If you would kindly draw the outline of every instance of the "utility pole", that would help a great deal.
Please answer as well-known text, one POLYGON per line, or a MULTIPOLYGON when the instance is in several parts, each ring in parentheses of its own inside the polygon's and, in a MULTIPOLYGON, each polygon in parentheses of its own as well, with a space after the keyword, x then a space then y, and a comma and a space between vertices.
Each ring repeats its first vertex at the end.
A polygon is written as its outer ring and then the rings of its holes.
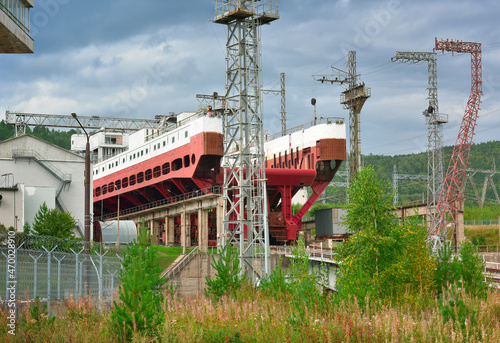
POLYGON ((263 24, 267 24, 279 18, 277 0, 250 0, 246 1, 234 0, 215 0, 215 23, 227 25, 226 58, 226 99, 223 117, 224 150, 223 167, 224 172, 223 195, 223 250, 229 245, 238 245, 242 272, 247 271, 250 278, 255 283, 270 274, 269 230, 268 225, 263 122, 261 106, 261 74, 260 29, 263 24))
POLYGON ((344 108, 349 110, 349 127, 350 155, 349 159, 350 185, 356 176, 361 167, 361 143, 360 112, 365 102, 371 95, 371 88, 365 87, 364 83, 358 83, 358 75, 356 69, 356 51, 349 51, 348 56, 348 69, 347 71, 331 67, 338 74, 328 75, 313 75, 314 79, 322 83, 332 83, 348 84, 347 89, 341 93, 340 102, 344 108))
POLYGON ((425 60, 428 64, 428 108, 423 111, 428 127, 428 145, 427 150, 428 154, 427 199, 427 218, 428 228, 433 225, 431 222, 442 186, 443 180, 443 157, 442 153, 443 139, 443 124, 448 123, 448 115, 439 113, 438 100, 437 75, 437 61, 435 52, 404 52, 398 51, 395 56, 391 58, 392 62, 400 61, 400 62, 416 64, 425 60))

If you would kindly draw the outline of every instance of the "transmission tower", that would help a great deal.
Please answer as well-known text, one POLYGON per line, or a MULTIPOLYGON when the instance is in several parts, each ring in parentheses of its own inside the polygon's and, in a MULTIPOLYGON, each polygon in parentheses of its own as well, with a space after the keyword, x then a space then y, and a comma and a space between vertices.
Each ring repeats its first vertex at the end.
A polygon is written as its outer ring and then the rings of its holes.
POLYGON ((254 0, 243 1, 239 0, 215 0, 215 23, 227 25, 226 58, 226 105, 223 117, 224 143, 223 226, 224 230, 222 239, 224 250, 229 245, 237 245, 243 273, 248 270, 248 275, 255 283, 270 273, 269 254, 269 238, 265 173, 264 136, 261 108, 261 74, 260 29, 263 24, 267 24, 279 18, 277 0, 258 1, 254 0))
POLYGON ((478 201, 479 208, 485 206, 487 188, 489 183, 492 189, 496 199, 498 205, 500 206, 500 198, 497 191, 496 186, 492 176, 500 174, 500 171, 497 172, 495 162, 493 159, 493 165, 491 170, 486 170, 474 168, 467 168, 467 179, 465 180, 470 180, 475 195, 478 201), (485 174, 485 177, 482 190, 481 196, 480 196, 475 182, 473 178, 475 174, 485 174))
POLYGON ((282 136, 286 135, 286 121, 287 123, 286 114, 286 103, 285 82, 285 73, 280 73, 280 83, 281 85, 280 90, 271 90, 263 89, 262 92, 264 94, 272 93, 277 95, 281 95, 281 112, 280 110, 281 118, 281 132, 282 136))
POLYGON ((471 54, 471 90, 463 118, 451 157, 437 205, 436 210, 429 233, 429 238, 435 242, 435 246, 444 240, 449 239, 449 229, 456 245, 464 240, 463 223, 463 192, 465 184, 465 180, 472 141, 480 104, 480 98, 482 94, 482 83, 481 44, 479 43, 444 40, 439 41, 435 39, 435 50, 471 54), (448 225, 448 216, 452 217, 452 224, 448 225))
POLYGON ((371 95, 371 88, 365 87, 364 83, 358 83, 358 76, 356 69, 356 51, 349 51, 348 56, 348 69, 347 71, 336 68, 332 66, 331 68, 337 72, 337 74, 331 75, 313 75, 316 81, 324 83, 327 82, 332 83, 348 84, 348 88, 342 92, 340 102, 345 109, 349 109, 349 129, 350 151, 349 163, 350 169, 350 184, 356 176, 361 167, 361 154, 360 121, 360 112, 365 102, 371 95))
POLYGON ((398 174, 397 166, 394 163, 393 170, 393 194, 394 192, 393 201, 393 205, 397 205, 398 201, 399 201, 398 196, 398 181, 401 180, 411 180, 424 181, 428 181, 428 176, 424 175, 410 174, 398 174))
POLYGON ((426 119, 426 123, 428 126, 428 145, 427 150, 428 154, 427 197, 427 221, 429 226, 431 226, 432 214, 435 213, 435 207, 437 203, 442 186, 443 178, 443 156, 442 152, 443 140, 443 124, 448 122, 448 116, 439 113, 438 100, 436 52, 402 52, 398 51, 391 61, 398 61, 415 64, 424 61, 428 61, 428 98, 429 104, 427 109, 423 113, 426 119))

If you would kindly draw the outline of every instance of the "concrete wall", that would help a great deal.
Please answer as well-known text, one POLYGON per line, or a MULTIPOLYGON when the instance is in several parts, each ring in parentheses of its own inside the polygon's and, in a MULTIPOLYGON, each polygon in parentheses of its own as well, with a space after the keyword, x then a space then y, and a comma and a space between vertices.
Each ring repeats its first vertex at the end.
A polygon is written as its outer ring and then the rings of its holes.
MULTIPOLYGON (((207 275, 211 278, 216 276, 216 270, 211 266, 212 256, 218 259, 220 255, 197 254, 188 265, 181 270, 175 277, 171 278, 166 282, 169 287, 172 282, 176 290, 176 294, 181 297, 195 297, 203 294, 205 288, 207 275)), ((280 260, 280 256, 276 255, 271 255, 271 270, 274 270, 280 260)), ((283 269, 289 268, 290 262, 286 257, 282 256, 281 264, 283 269)))
POLYGON ((14 185, 19 185, 18 191, 1 189, 0 193, 5 197, 0 206, 0 222, 7 226, 14 226, 14 192, 16 200, 16 214, 20 219, 18 223, 18 230, 22 230, 25 221, 24 208, 25 201, 21 187, 38 187, 53 188, 57 191, 61 185, 61 181, 34 160, 25 158, 12 158, 12 149, 31 150, 35 151, 54 166, 62 173, 71 175, 71 181, 62 191, 60 198, 68 210, 76 220, 81 222, 82 229, 84 224, 84 181, 85 159, 80 156, 39 139, 28 135, 24 135, 0 142, 0 174, 12 173, 14 185))

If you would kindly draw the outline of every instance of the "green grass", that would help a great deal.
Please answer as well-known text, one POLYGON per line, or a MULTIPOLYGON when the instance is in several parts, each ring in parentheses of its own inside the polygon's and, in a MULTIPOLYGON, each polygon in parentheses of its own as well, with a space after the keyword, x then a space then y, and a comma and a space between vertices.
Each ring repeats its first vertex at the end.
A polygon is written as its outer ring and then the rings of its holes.
POLYGON ((497 225, 493 226, 475 226, 465 227, 465 236, 469 238, 474 245, 499 245, 499 229, 497 225))
MULTIPOLYGON (((175 261, 176 258, 182 254, 183 248, 181 247, 171 247, 159 246, 155 246, 154 249, 157 250, 158 254, 157 261, 163 271, 166 268, 175 261)), ((188 253, 193 249, 189 248, 185 250, 187 254, 188 253)))

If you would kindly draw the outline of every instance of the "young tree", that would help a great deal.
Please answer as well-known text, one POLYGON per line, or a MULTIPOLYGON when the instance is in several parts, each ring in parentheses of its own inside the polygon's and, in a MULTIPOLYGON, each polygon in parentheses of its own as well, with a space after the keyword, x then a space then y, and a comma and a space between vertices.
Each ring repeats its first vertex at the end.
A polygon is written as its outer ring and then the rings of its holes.
POLYGON ((120 280, 122 283, 119 287, 119 295, 120 303, 114 302, 114 309, 111 316, 113 330, 117 333, 119 341, 128 342, 132 339, 134 332, 141 332, 147 336, 153 337, 157 335, 158 330, 164 319, 164 313, 162 310, 163 296, 161 290, 164 280, 160 278, 161 270, 156 260, 157 253, 149 244, 150 239, 143 221, 139 229, 138 242, 134 242, 127 247, 123 264, 123 269, 120 275, 120 280))
POLYGON ((44 201, 39 210, 36 214, 32 226, 27 233, 38 235, 44 235, 62 238, 69 238, 74 237, 73 229, 76 225, 76 222, 70 213, 66 213, 56 209, 49 209, 44 201))
POLYGON ((339 249, 339 255, 341 262, 336 284, 340 296, 344 298, 354 296, 362 303, 367 296, 379 298, 387 296, 398 298, 406 292, 419 291, 426 291, 433 287, 433 277, 434 263, 426 244, 426 230, 415 222, 410 221, 405 224, 398 223, 392 209, 392 197, 388 191, 388 187, 377 177, 372 167, 365 167, 359 173, 348 191, 350 200, 344 222, 353 234, 348 241, 342 244, 339 249))
POLYGON ((224 251, 222 251, 218 260, 213 257, 212 258, 211 266, 216 270, 216 275, 214 278, 206 277, 206 287, 204 291, 205 295, 213 298, 217 300, 221 298, 223 295, 234 296, 246 280, 246 275, 240 276, 241 268, 239 264, 240 262, 237 252, 231 245, 228 245, 224 251))

